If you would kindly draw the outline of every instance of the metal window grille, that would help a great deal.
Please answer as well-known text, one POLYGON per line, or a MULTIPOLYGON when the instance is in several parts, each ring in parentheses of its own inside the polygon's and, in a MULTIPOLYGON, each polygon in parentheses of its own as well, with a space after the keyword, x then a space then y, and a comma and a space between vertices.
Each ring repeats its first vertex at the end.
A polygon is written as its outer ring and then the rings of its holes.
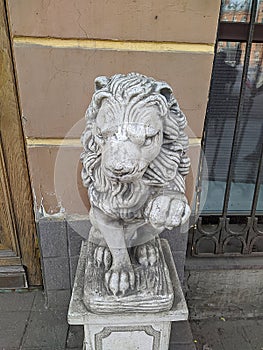
POLYGON ((195 225, 191 228, 189 238, 189 254, 200 257, 263 255, 263 145, 263 73, 262 69, 263 53, 263 0, 240 1, 236 0, 222 0, 215 56, 208 104, 202 141, 202 155, 200 161, 196 200, 195 225))

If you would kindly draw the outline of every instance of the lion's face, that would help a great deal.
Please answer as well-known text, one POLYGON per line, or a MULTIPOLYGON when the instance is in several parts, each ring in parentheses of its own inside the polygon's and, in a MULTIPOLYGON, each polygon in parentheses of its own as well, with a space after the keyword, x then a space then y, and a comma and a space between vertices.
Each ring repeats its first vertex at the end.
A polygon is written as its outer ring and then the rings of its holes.
POLYGON ((144 174, 149 165, 158 155, 162 146, 163 129, 162 118, 161 120, 159 109, 152 105, 146 107, 142 110, 138 104, 129 109, 124 104, 118 103, 112 99, 105 99, 102 104, 93 127, 92 133, 101 151, 101 165, 103 173, 108 179, 126 183, 132 182, 141 178, 144 174))
POLYGON ((101 205, 113 211, 117 208, 124 207, 135 207, 140 202, 139 193, 144 196, 143 188, 171 186, 179 192, 184 192, 184 177, 187 173, 190 165, 189 159, 185 153, 188 147, 188 139, 184 131, 186 120, 175 98, 169 85, 137 73, 130 73, 126 75, 118 74, 111 77, 98 77, 95 81, 95 92, 86 113, 86 128, 82 136, 82 141, 84 148, 81 158, 83 163, 82 176, 84 185, 89 188, 91 201, 96 202, 97 206, 101 205))

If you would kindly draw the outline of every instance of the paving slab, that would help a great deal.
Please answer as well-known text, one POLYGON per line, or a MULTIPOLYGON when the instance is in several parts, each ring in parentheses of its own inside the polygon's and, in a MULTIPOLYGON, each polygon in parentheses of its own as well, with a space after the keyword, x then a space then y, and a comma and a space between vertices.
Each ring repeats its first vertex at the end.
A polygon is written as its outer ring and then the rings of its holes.
POLYGON ((214 318, 198 321, 192 321, 191 326, 194 338, 196 342, 196 349, 199 350, 263 350, 263 319, 257 319, 227 320, 223 317, 216 319, 212 319, 214 318))
POLYGON ((43 290, 39 290, 35 293, 35 297, 32 306, 31 310, 34 311, 46 311, 47 309, 47 304, 46 300, 45 293, 43 290))
POLYGON ((35 311, 31 311, 30 317, 28 323, 25 334, 23 338, 22 349, 34 348, 44 349, 45 347, 51 349, 65 349, 68 327, 66 315, 68 310, 57 310, 35 311))
MULTIPOLYGON (((54 308, 47 308, 43 291, 41 290, 34 290, 25 292, 0 292, 0 350, 82 350, 83 328, 78 326, 68 326, 67 321, 67 307, 62 303, 54 304, 54 308)), ((191 328, 190 330, 188 322, 183 322, 173 323, 172 328, 170 346, 169 350, 263 350, 263 319, 241 319, 235 320, 222 317, 196 321, 191 321, 191 328), (192 340, 191 330, 192 329, 194 342, 192 340)))
POLYGON ((67 306, 58 304, 55 309, 47 309, 44 294, 42 290, 35 290, 24 292, 0 292, 0 350, 61 350, 65 348, 68 330, 67 317, 67 306))
POLYGON ((14 311, 8 312, 4 311, 0 313, 0 349, 2 350, 19 349, 21 344, 22 339, 24 335, 25 327, 28 321, 30 311, 14 311))
POLYGON ((32 292, 24 291, 18 292, 10 291, 6 291, 2 290, 1 292, 0 290, 0 309, 1 313, 5 311, 7 312, 16 311, 16 312, 21 311, 28 311, 31 309, 34 299, 39 292, 40 291, 30 291, 32 292))
POLYGON ((46 307, 49 309, 59 309, 57 310, 67 309, 70 301, 71 295, 71 291, 70 289, 67 289, 63 290, 50 290, 46 291, 46 307))
POLYGON ((190 343, 184 344, 173 343, 175 344, 170 344, 169 350, 194 350, 196 349, 194 345, 195 344, 190 343))
POLYGON ((71 325, 69 328, 68 336, 67 339, 66 348, 67 350, 82 349, 82 347, 84 336, 84 327, 82 326, 71 325))

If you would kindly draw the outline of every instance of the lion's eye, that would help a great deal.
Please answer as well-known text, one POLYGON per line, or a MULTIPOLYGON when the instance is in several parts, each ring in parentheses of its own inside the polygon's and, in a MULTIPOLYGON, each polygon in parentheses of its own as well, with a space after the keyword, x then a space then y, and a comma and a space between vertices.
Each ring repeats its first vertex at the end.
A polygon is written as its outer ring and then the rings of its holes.
POLYGON ((152 142, 154 138, 154 136, 150 136, 152 137, 146 137, 146 139, 144 143, 144 146, 149 146, 152 142))
POLYGON ((96 135, 99 139, 103 139, 103 136, 100 129, 97 129, 97 131, 96 135))
POLYGON ((105 141, 103 135, 101 133, 97 133, 95 136, 95 138, 98 144, 102 145, 105 141))

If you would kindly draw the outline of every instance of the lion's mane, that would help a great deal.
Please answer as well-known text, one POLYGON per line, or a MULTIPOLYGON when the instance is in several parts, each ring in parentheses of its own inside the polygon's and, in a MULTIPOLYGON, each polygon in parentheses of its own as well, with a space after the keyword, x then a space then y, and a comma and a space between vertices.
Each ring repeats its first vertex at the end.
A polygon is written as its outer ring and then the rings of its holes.
MULTIPOLYGON (((127 75, 116 74, 110 78, 102 77, 94 83, 97 89, 94 94, 85 116, 86 120, 86 127, 82 137, 82 142, 84 149, 81 158, 83 164, 82 175, 83 183, 85 187, 89 188, 90 200, 97 206, 110 214, 114 215, 117 209, 120 211, 119 216, 124 218, 128 217, 131 210, 134 212, 140 204, 138 202, 141 193, 148 191, 149 187, 157 189, 161 188, 184 193, 185 189, 185 182, 184 177, 189 172, 190 162, 186 152, 188 148, 188 138, 184 131, 186 124, 186 119, 175 98, 169 85, 137 73, 131 73, 127 75), (101 151, 92 132, 95 121, 103 100, 112 97, 117 101, 126 105, 140 103, 142 109, 146 104, 156 105, 162 111, 163 129, 163 141, 159 155, 150 163, 141 180, 133 183, 114 183, 105 176, 101 168, 101 151)), ((139 120, 128 120, 134 123, 139 120)), ((120 125, 124 120, 120 120, 120 125)))

